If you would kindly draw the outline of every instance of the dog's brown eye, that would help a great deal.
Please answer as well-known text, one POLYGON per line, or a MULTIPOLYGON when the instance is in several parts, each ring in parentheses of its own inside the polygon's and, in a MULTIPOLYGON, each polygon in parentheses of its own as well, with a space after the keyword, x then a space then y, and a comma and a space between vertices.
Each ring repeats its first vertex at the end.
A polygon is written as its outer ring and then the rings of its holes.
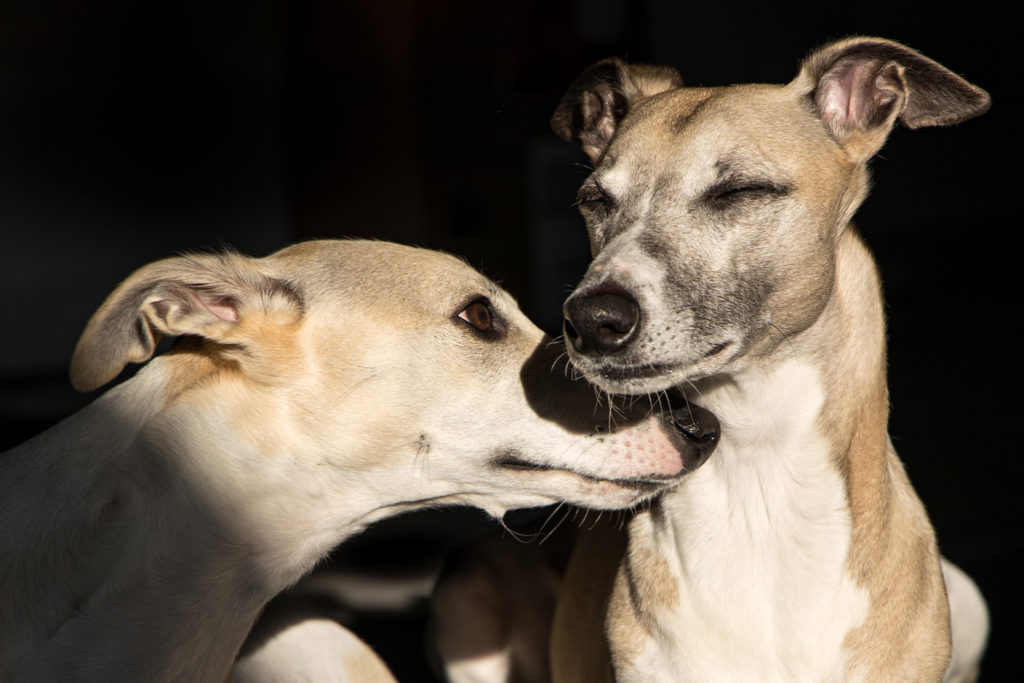
POLYGON ((490 331, 493 326, 493 317, 490 310, 487 305, 479 301, 472 303, 459 313, 459 317, 467 322, 479 331, 490 331))

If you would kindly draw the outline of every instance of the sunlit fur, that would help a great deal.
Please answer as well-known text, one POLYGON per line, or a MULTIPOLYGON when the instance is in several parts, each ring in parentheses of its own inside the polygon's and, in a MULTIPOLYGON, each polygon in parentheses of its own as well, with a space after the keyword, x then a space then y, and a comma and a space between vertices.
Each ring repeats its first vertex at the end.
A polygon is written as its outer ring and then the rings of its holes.
MULTIPOLYGON (((868 191, 867 161, 878 151, 897 120, 910 127, 956 123, 987 110, 988 94, 907 47, 878 38, 850 38, 815 51, 789 85, 742 85, 719 88, 681 88, 677 78, 661 78, 662 87, 632 94, 633 67, 619 60, 600 61, 571 86, 552 120, 556 133, 579 143, 595 164, 580 196, 600 198, 581 204, 595 258, 573 297, 611 287, 634 297, 641 322, 617 353, 597 354, 569 347, 570 358, 588 379, 610 392, 650 392, 677 386, 719 416, 722 441, 708 463, 633 519, 625 552, 607 560, 618 564, 604 624, 616 681, 931 681, 973 678, 988 629, 984 602, 967 577, 940 561, 933 529, 889 441, 883 310, 875 264, 849 222, 868 191)), ((552 645, 556 681, 593 681, 608 677, 599 632, 584 646, 573 629, 596 599, 591 580, 606 570, 592 544, 581 545, 588 556, 569 565, 552 645)))
MULTIPOLYGON (((225 681, 235 655, 265 603, 305 574, 338 543, 383 517, 427 505, 474 504, 499 517, 509 508, 569 501, 594 507, 629 507, 682 471, 682 456, 658 417, 646 410, 620 414, 612 431, 588 384, 569 381, 553 364, 559 352, 497 286, 452 256, 380 242, 326 241, 299 244, 260 260, 233 254, 200 254, 161 261, 141 269, 117 288, 90 321, 73 357, 72 382, 90 391, 114 378, 127 363, 148 361, 161 336, 181 336, 175 346, 84 409, 0 458, 0 677, 5 683, 49 681, 225 681), (473 327, 458 315, 471 301, 487 300, 500 327, 491 335, 473 327), (503 467, 500 458, 511 452, 534 468, 503 467)), ((317 659, 280 645, 245 665, 273 664, 309 674, 317 659)), ((328 643, 353 641, 341 630, 310 625, 308 631, 328 643)), ((338 667, 350 666, 354 651, 349 646, 338 667)))

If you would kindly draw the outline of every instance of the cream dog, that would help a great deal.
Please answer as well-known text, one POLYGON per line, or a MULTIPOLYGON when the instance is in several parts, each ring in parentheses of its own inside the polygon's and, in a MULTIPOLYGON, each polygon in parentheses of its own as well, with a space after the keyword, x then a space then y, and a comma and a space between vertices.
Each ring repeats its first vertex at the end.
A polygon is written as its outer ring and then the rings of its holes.
POLYGON ((622 507, 642 500, 702 462, 714 443, 715 418, 706 412, 652 414, 595 407, 593 389, 551 370, 558 351, 498 287, 452 256, 380 242, 324 241, 299 244, 259 260, 232 254, 177 257, 145 266, 121 284, 91 319, 74 353, 71 374, 75 387, 90 391, 115 378, 127 363, 149 360, 161 335, 184 336, 174 348, 70 418, 1 457, 0 470, 0 676, 3 681, 224 681, 240 646, 266 602, 309 570, 334 546, 381 518, 425 505, 471 504, 498 516, 510 508, 565 500, 598 507, 622 507))

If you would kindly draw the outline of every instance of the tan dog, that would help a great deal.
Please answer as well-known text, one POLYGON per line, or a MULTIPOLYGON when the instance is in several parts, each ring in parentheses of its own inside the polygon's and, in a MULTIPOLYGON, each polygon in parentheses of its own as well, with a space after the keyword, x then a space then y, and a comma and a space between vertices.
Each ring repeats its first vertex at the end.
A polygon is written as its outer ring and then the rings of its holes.
MULTIPOLYGON (((148 361, 161 335, 188 335, 177 346, 70 418, 0 459, 0 678, 4 681, 222 681, 264 603, 299 578, 340 541, 384 517, 426 505, 471 504, 500 517, 507 509, 565 500, 601 508, 636 504, 702 461, 713 444, 714 417, 701 411, 680 415, 619 412, 611 421, 608 406, 596 407, 592 387, 550 371, 559 352, 498 287, 454 257, 385 242, 305 242, 259 260, 234 254, 179 257, 147 265, 120 285, 89 322, 72 359, 72 380, 77 389, 93 390, 114 378, 127 363, 148 361)), ((327 623, 322 642, 344 642, 347 634, 327 623)))
POLYGON ((830 44, 810 55, 790 84, 684 89, 675 70, 606 60, 588 69, 567 92, 551 121, 557 134, 580 143, 596 167, 578 193, 595 260, 565 306, 567 343, 572 363, 604 391, 635 394, 680 388, 720 418, 722 443, 707 464, 631 520, 626 551, 615 556, 608 538, 584 537, 568 570, 552 650, 556 680, 594 681, 609 677, 600 629, 603 621, 616 681, 933 681, 973 679, 986 636, 987 616, 978 591, 962 573, 946 564, 946 586, 932 527, 888 439, 883 309, 874 262, 849 222, 868 191, 867 164, 898 120, 909 128, 952 124, 982 113, 989 105, 988 94, 899 43, 873 38, 854 38, 830 44), (954 608, 952 663, 948 587, 954 608), (595 600, 602 582, 611 598, 595 600))

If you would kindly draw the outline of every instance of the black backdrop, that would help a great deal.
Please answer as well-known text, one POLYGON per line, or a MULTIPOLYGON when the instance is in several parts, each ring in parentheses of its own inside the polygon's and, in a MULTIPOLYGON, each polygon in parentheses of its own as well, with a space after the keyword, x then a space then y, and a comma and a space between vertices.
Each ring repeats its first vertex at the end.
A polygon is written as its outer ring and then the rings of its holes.
POLYGON ((1019 224, 1009 213, 1020 196, 1014 159, 1020 151, 1019 80, 1011 66, 1011 22, 990 2, 912 10, 895 4, 773 7, 766 3, 691 3, 666 0, 489 3, 470 0, 358 0, 346 2, 153 3, 85 0, 0 9, 0 425, 3 446, 14 444, 82 404, 65 380, 66 361, 85 320, 115 283, 140 264, 184 250, 228 245, 258 255, 308 237, 369 236, 454 251, 504 283, 543 327, 557 329, 560 301, 586 265, 586 241, 571 202, 585 172, 581 153, 553 137, 546 122, 562 91, 584 66, 608 54, 675 65, 690 85, 788 81, 809 48, 851 34, 879 35, 905 42, 990 91, 995 105, 987 115, 952 129, 897 130, 873 164, 875 187, 857 221, 879 260, 888 301, 893 438, 938 529, 942 551, 974 575, 989 600, 994 626, 984 680, 1003 680, 1013 676, 1022 562, 1020 477, 1024 472, 1016 433, 1019 278, 1013 274, 1019 224))

